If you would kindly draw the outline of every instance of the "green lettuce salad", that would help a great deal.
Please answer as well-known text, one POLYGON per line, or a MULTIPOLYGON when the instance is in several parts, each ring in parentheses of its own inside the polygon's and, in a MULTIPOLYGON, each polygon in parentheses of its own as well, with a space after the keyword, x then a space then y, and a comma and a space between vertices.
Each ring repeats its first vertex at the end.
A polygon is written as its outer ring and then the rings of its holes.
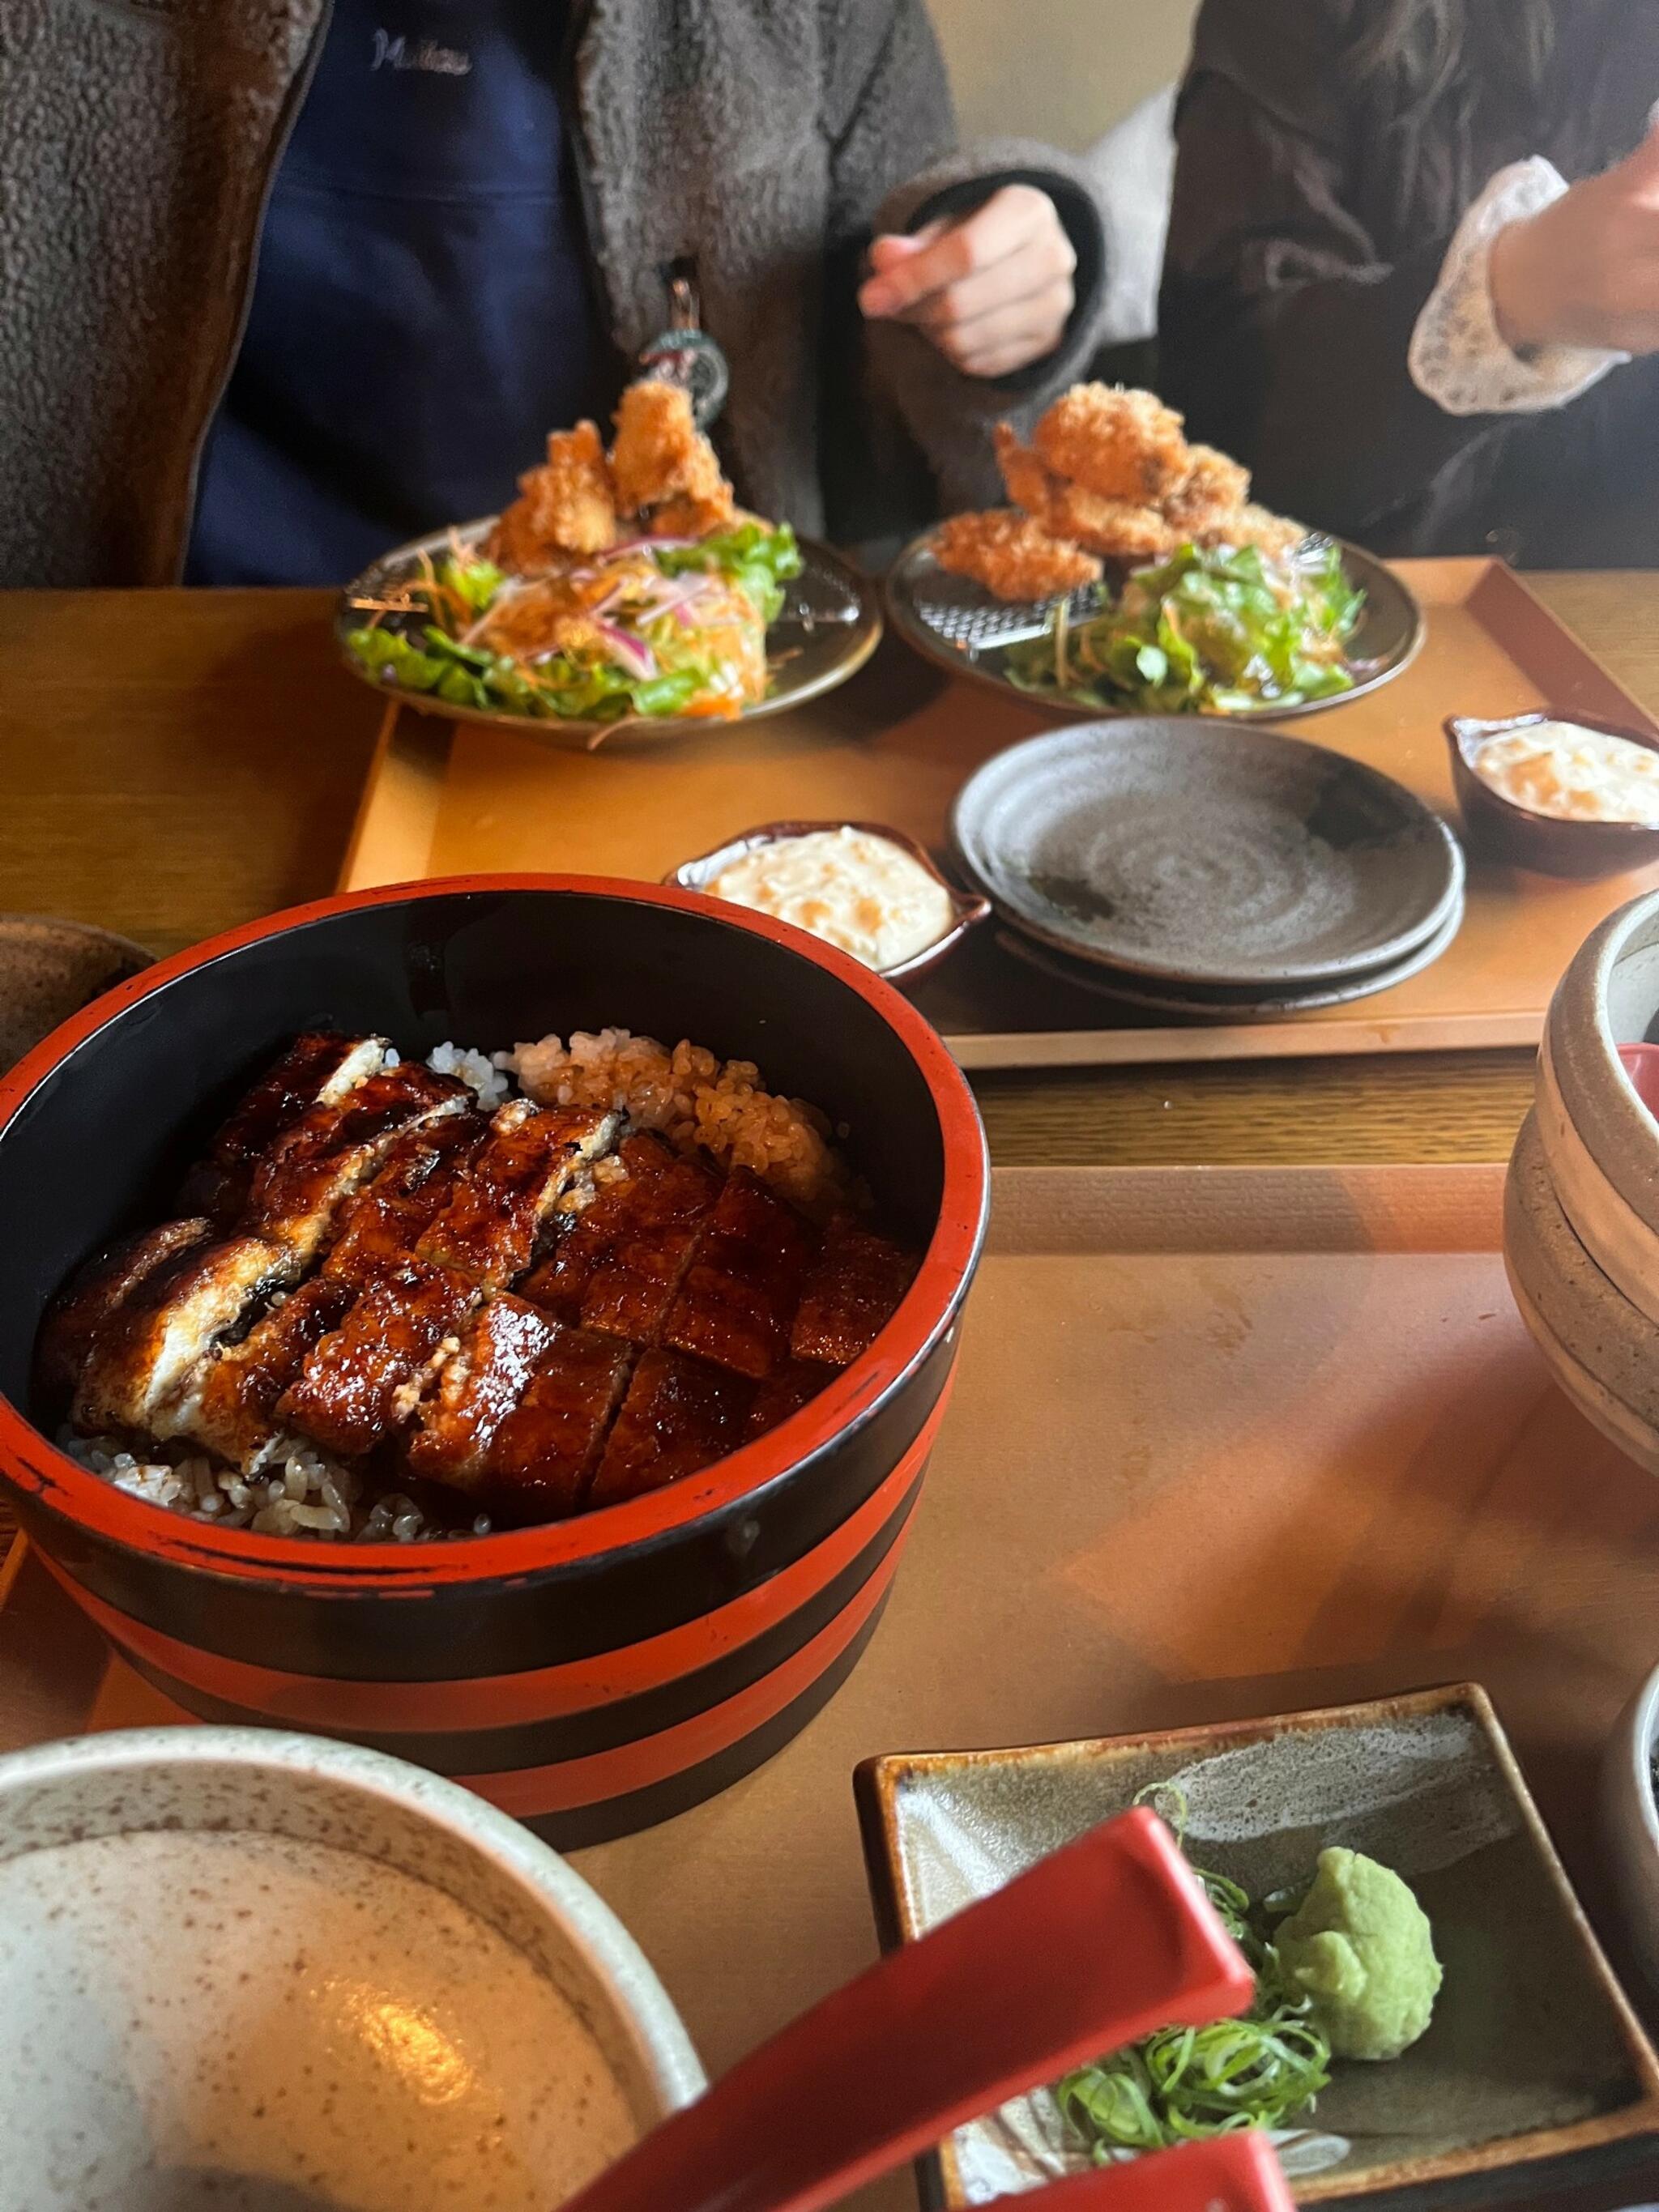
POLYGON ((686 714, 729 718, 764 696, 768 678, 765 633, 785 604, 784 583, 801 572, 801 556, 793 530, 749 520, 698 541, 635 539, 562 578, 512 577, 480 553, 459 548, 385 602, 367 603, 379 618, 347 632, 345 647, 373 682, 465 708, 599 724, 686 714))
POLYGON ((1131 574, 1116 603, 1080 623, 1059 605, 1044 634, 1008 649, 1006 672, 1021 689, 1109 710, 1234 713, 1332 697, 1352 688, 1356 677, 1345 652, 1362 611, 1364 596, 1345 573, 1340 546, 1328 543, 1283 565, 1265 558, 1259 550, 1183 548, 1165 563, 1131 574))

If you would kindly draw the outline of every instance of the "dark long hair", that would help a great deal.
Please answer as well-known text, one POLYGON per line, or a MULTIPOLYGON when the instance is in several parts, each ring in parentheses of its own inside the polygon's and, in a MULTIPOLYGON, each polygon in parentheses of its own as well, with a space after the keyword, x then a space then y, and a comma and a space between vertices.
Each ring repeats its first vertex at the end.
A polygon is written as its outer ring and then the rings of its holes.
POLYGON ((1349 0, 1352 32, 1346 59, 1353 78, 1383 125, 1374 148, 1378 157, 1377 191, 1391 204, 1394 222, 1407 228, 1424 216, 1434 219, 1467 204, 1483 179, 1474 173, 1471 155, 1477 115, 1515 127, 1521 141, 1532 142, 1555 41, 1555 0, 1349 0))
POLYGON ((1555 23, 1553 0, 1355 0, 1352 61, 1362 80, 1387 80, 1401 120, 1412 125, 1449 101, 1465 111, 1480 94, 1500 90, 1518 97, 1537 96, 1553 48, 1555 23), (1471 54, 1478 50, 1482 71, 1496 70, 1498 84, 1475 82, 1470 67, 1471 54))

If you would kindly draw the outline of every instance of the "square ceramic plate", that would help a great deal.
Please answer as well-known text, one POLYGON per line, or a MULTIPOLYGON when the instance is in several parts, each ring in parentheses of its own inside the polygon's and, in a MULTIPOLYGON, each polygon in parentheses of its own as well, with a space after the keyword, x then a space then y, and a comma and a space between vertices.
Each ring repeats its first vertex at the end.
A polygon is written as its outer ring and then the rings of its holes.
MULTIPOLYGON (((1300 2202, 1355 2199, 1401 2208, 1522 2202, 1549 2187, 1613 2176, 1653 2157, 1659 2129, 1659 2063, 1608 1968, 1545 1832, 1487 1698, 1477 1686, 1463 1686, 1349 1707, 1217 1727, 1021 1749, 887 1757, 866 1762, 855 1777, 866 1850, 884 1945, 911 1940, 1100 1820, 1121 1813, 1149 1784, 1176 1781, 1189 1799, 1188 1853, 1257 1896, 1305 1881, 1321 1847, 1345 1844, 1391 1865, 1411 1882, 1430 1917, 1446 1978, 1429 2033, 1392 2065, 1340 2064, 1310 2129, 1281 2147, 1300 2202)), ((933 2208, 979 2205, 1083 2168, 1045 2092, 959 2131, 922 2168, 923 2199, 933 2208)))

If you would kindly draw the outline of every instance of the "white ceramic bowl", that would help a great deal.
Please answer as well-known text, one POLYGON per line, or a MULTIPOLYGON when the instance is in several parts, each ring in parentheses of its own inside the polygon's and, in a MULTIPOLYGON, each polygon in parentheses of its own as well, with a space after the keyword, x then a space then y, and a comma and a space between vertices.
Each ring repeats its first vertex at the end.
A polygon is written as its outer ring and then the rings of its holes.
POLYGON ((610 1911, 563 1862, 514 1822, 457 1786, 378 1753, 281 1732, 205 1728, 131 1731, 45 1746, 0 1760, 0 2207, 17 2212, 436 2212, 547 2211, 705 2083, 684 2028, 646 1960, 610 1911))
POLYGON ((1655 1668, 1626 1705, 1606 1745, 1602 1759, 1600 1790, 1603 1838, 1628 1938, 1650 1983, 1659 1990, 1659 1811, 1656 1810, 1652 1763, 1659 1731, 1659 1668, 1655 1668))
POLYGON ((1560 1386, 1596 1426, 1645 1470, 1659 1474, 1659 1329, 1595 1263, 1567 1218, 1552 1176, 1536 1115, 1527 1117, 1511 1158, 1505 1193, 1504 1247, 1507 1272, 1518 1309, 1560 1386))
POLYGON ((1596 929, 1571 963, 1553 999, 1540 1059, 1536 1101, 1539 1133, 1556 1194, 1579 1240, 1601 1271, 1649 1320, 1659 1325, 1659 1125, 1642 1103, 1619 1059, 1619 1047, 1645 1041, 1659 1019, 1659 894, 1649 894, 1626 906, 1596 929))

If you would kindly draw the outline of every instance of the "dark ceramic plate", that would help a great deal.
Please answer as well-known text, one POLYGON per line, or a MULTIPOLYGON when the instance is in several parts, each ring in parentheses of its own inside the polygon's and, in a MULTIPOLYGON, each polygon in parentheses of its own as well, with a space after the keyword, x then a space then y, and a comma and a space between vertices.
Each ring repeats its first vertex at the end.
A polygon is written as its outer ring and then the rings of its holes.
POLYGON ((1461 930, 1465 909, 1461 897, 1443 928, 1403 959, 1325 986, 1273 994, 1226 986, 1182 990, 1174 986, 1148 986, 1144 980, 1075 960, 1011 931, 999 932, 998 943, 1019 960, 1058 980, 1131 1008, 1193 1021, 1237 1022, 1268 1021, 1352 1003, 1396 987, 1434 964, 1448 951, 1461 930))
POLYGON ((92 926, 48 916, 0 915, 0 1071, 21 1057, 60 1023, 109 989, 149 966, 153 956, 131 940, 92 926))
MULTIPOLYGON (((1466 1685, 1328 1711, 1151 1735, 1037 1747, 878 1759, 860 1768, 856 1784, 872 1892, 884 1944, 908 1942, 1131 1802, 1147 1785, 1176 1780, 1190 1803, 1189 1846, 1195 1860, 1261 1895, 1298 1883, 1325 1844, 1347 1844, 1396 1868, 1415 1888, 1431 1921, 1445 1980, 1428 2033, 1391 2065, 1340 2064, 1311 2120, 1280 2150, 1300 2202, 1352 2198, 1375 2208, 1534 2203, 1553 2182, 1601 2180, 1650 2159, 1659 2124, 1659 2063, 1595 1942, 1486 1695, 1466 1685)), ((1084 2167, 1043 2091, 959 2130, 923 2168, 924 2198, 933 2207, 976 2204, 1084 2167)), ((1108 1927, 1079 1936, 1110 1942, 1108 1927)))
MULTIPOLYGON (((746 722, 779 714, 836 689, 865 665, 879 642, 883 626, 876 587, 842 557, 812 539, 802 539, 802 573, 786 586, 785 607, 766 633, 769 655, 775 665, 772 687, 763 702, 745 710, 738 719, 746 722)), ((429 535, 389 551, 344 588, 334 618, 334 634, 341 655, 353 673, 389 698, 416 711, 512 730, 555 743, 589 744, 623 734, 630 739, 702 733, 728 726, 705 717, 647 717, 622 725, 535 717, 507 711, 461 707, 374 678, 347 648, 345 635, 369 619, 354 602, 386 599, 419 580, 423 557, 440 560, 457 545, 469 549, 489 536, 498 518, 489 517, 429 535)), ((387 623, 418 635, 420 618, 394 615, 387 623)))
POLYGON ((951 831, 967 873, 1013 927, 1073 957, 1158 984, 1232 988, 1274 994, 1329 983, 1397 963, 1443 931, 1462 896, 1462 852, 1445 823, 1401 785, 1347 757, 1285 736, 1206 718, 1148 717, 1066 726, 1006 750, 985 764, 957 795, 951 831))
POLYGON ((783 821, 757 826, 729 840, 715 849, 681 864, 665 880, 688 890, 704 892, 724 869, 753 850, 820 831, 851 829, 884 840, 903 850, 945 889, 951 899, 954 917, 951 927, 941 936, 909 959, 879 971, 890 983, 911 982, 934 969, 970 928, 990 916, 990 902, 979 895, 965 893, 946 878, 921 842, 889 825, 866 822, 783 821))
MULTIPOLYGON (((887 605, 895 629, 923 655, 952 673, 976 678, 1042 708, 1100 716, 1098 706, 1069 702, 1061 693, 1031 694, 1007 674, 1007 648, 1042 635, 1056 602, 1009 603, 998 600, 976 582, 944 571, 933 556, 931 532, 915 541, 896 560, 885 581, 887 605)), ((1291 706, 1265 706, 1228 717, 1234 721, 1280 721, 1330 709, 1374 690, 1403 672, 1419 652, 1426 630, 1420 605, 1401 580, 1374 556, 1344 543, 1343 564, 1351 580, 1364 589, 1366 603, 1349 646, 1356 680, 1351 689, 1334 696, 1291 706)), ((1102 609, 1106 587, 1095 585, 1070 595, 1073 620, 1085 621, 1102 609)))
POLYGON ((1595 879, 1632 871, 1659 860, 1659 827, 1623 823, 1560 819, 1536 813, 1501 796, 1479 774, 1476 763, 1482 745, 1498 736, 1549 720, 1567 722, 1632 743, 1649 751, 1659 750, 1659 737, 1651 731, 1609 722, 1573 710, 1548 708, 1497 720, 1452 717, 1443 725, 1451 754, 1454 784, 1470 840, 1485 855, 1510 866, 1563 878, 1595 879))

